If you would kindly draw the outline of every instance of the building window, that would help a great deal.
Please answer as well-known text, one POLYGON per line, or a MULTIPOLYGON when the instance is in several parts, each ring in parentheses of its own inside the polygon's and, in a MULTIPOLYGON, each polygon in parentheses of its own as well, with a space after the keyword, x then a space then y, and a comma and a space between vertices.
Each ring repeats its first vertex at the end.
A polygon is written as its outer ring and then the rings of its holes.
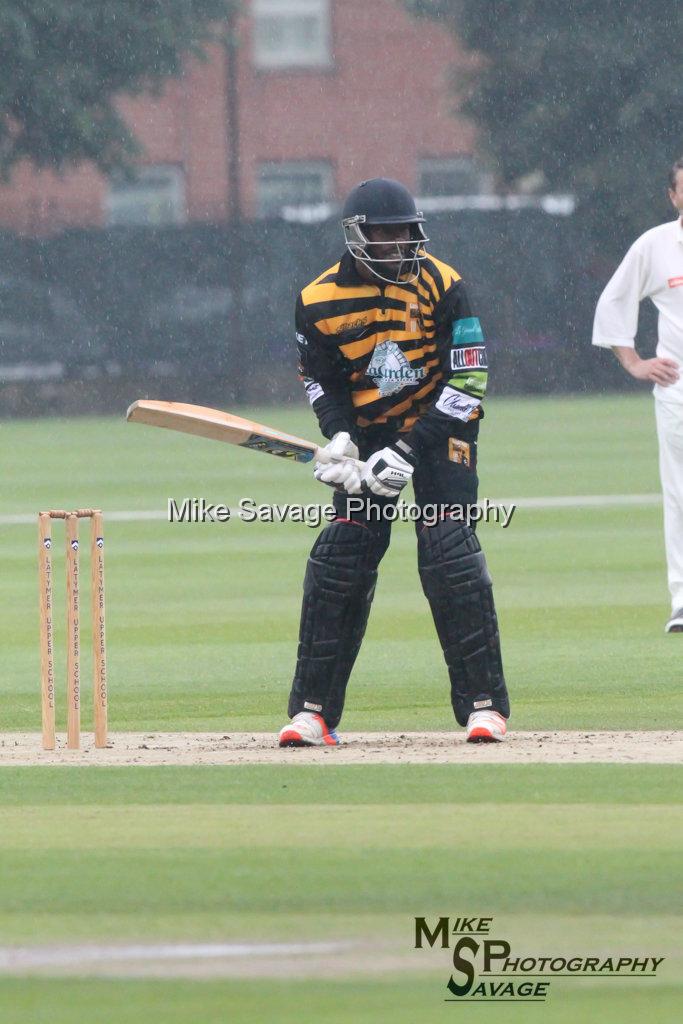
POLYGON ((281 214, 284 207, 309 205, 326 202, 331 198, 333 177, 331 166, 325 162, 314 162, 299 161, 295 162, 263 163, 258 168, 257 189, 257 212, 260 217, 277 216, 281 214))
POLYGON ((185 183, 182 168, 170 165, 158 165, 139 168, 131 180, 122 175, 112 178, 106 202, 106 221, 108 226, 125 226, 144 225, 155 226, 181 224, 186 221, 185 183))
POLYGON ((488 189, 488 177, 481 169, 473 158, 466 156, 430 158, 420 160, 418 164, 419 196, 450 196, 480 194, 488 189))
POLYGON ((330 25, 330 0, 252 0, 254 65, 264 70, 291 68, 324 67, 331 64, 330 25))

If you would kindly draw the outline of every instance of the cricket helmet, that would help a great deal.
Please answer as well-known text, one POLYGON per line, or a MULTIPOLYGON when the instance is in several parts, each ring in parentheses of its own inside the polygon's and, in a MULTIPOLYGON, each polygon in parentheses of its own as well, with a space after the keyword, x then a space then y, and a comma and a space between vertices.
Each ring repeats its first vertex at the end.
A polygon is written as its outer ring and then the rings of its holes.
POLYGON ((415 280, 419 272, 419 265, 427 256, 423 245, 429 240, 423 229, 424 218, 422 213, 416 209, 415 200, 407 188, 399 182, 388 178, 374 178, 362 182, 349 193, 342 210, 342 224, 347 248, 352 255, 369 269, 373 275, 384 281, 395 283, 399 280, 415 280), (410 240, 394 242, 395 251, 389 255, 373 256, 373 250, 377 253, 379 246, 384 253, 389 243, 370 241, 363 228, 374 225, 408 225, 410 229, 410 240))

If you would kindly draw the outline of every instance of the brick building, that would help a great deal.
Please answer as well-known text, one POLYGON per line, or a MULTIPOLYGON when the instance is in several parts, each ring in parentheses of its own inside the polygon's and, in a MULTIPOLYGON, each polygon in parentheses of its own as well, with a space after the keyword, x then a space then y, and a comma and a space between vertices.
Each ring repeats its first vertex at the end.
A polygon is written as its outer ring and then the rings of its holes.
POLYGON ((161 96, 121 97, 120 109, 145 150, 137 182, 107 180, 86 164, 61 176, 22 165, 16 168, 9 186, 0 187, 0 226, 31 235, 51 234, 66 227, 225 221, 239 208, 244 217, 276 215, 287 205, 338 200, 361 178, 377 174, 394 175, 422 196, 480 192, 485 180, 473 158, 474 130, 458 113, 449 80, 454 65, 467 66, 468 59, 452 36, 432 20, 412 18, 399 0, 245 0, 236 57, 216 44, 207 51, 208 61, 188 60, 182 78, 168 82, 161 96))

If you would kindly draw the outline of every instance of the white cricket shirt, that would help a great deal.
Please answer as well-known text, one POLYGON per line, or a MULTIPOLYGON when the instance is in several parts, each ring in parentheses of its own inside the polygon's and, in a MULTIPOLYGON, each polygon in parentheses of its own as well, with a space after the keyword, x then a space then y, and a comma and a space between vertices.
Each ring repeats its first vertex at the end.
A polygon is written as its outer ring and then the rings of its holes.
POLYGON ((675 221, 650 229, 635 241, 600 296, 595 313, 592 342, 594 346, 605 347, 619 346, 634 347, 638 324, 639 302, 650 297, 658 311, 658 333, 657 356, 674 359, 681 368, 681 376, 676 384, 665 387, 655 385, 653 391, 656 398, 669 402, 683 403, 683 217, 675 221))

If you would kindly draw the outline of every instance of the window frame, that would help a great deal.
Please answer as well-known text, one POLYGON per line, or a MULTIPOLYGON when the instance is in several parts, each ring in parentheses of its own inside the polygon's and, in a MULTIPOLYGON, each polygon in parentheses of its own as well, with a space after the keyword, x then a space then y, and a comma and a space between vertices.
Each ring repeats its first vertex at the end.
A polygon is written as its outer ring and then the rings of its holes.
POLYGON ((263 74, 292 71, 326 71, 333 67, 332 32, 332 7, 331 0, 252 0, 251 7, 252 32, 251 49, 251 62, 256 71, 263 74), (264 50, 259 51, 258 28, 257 22, 259 18, 288 18, 304 17, 307 15, 318 17, 320 26, 320 45, 317 54, 309 45, 305 45, 296 53, 289 52, 289 56, 268 56, 264 50))
POLYGON ((490 190, 490 176, 484 171, 474 154, 449 154, 437 156, 419 156, 417 162, 417 174, 418 184, 417 193, 421 196, 435 198, 462 195, 481 195, 490 190), (468 173, 477 181, 477 191, 461 189, 441 192, 427 191, 423 184, 425 174, 446 174, 450 172, 457 173, 458 170, 468 173))
POLYGON ((188 222, 186 177, 183 165, 175 163, 143 164, 135 168, 136 179, 127 182, 125 178, 109 178, 108 189, 104 204, 106 227, 155 227, 179 226, 188 222), (131 210, 135 203, 134 192, 138 190, 138 201, 146 210, 152 208, 155 194, 150 182, 145 179, 161 172, 168 175, 168 191, 159 194, 164 196, 163 201, 171 211, 171 216, 161 220, 132 218, 119 213, 128 205, 131 210), (144 191, 148 191, 148 198, 145 204, 144 191))
POLYGON ((272 161, 264 160, 257 163, 255 182, 255 216, 259 219, 282 216, 284 210, 289 207, 308 206, 329 202, 335 194, 335 176, 333 164, 324 158, 312 159, 272 161), (261 193, 264 172, 270 172, 275 180, 279 177, 284 181, 295 183, 298 171, 300 177, 317 172, 321 175, 322 195, 312 199, 297 197, 292 199, 284 198, 276 211, 266 200, 261 193))

